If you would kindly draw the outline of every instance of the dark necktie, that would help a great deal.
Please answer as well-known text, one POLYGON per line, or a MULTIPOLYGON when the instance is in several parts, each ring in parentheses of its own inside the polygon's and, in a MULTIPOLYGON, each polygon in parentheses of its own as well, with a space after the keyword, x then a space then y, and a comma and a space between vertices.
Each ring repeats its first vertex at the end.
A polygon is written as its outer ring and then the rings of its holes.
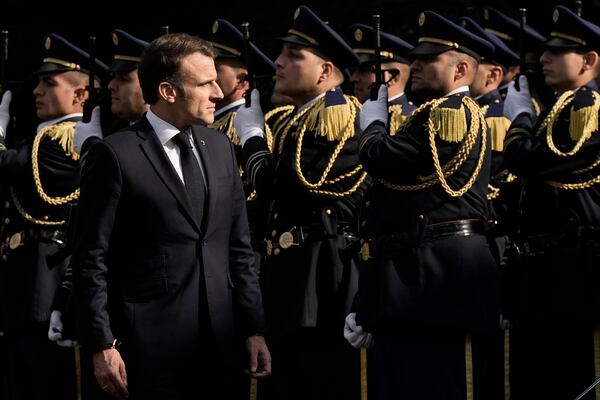
POLYGON ((206 195, 204 181, 201 169, 197 159, 193 153, 191 143, 187 131, 184 131, 177 134, 173 139, 180 149, 180 158, 185 185, 193 210, 196 215, 198 224, 202 224, 203 213, 206 195))

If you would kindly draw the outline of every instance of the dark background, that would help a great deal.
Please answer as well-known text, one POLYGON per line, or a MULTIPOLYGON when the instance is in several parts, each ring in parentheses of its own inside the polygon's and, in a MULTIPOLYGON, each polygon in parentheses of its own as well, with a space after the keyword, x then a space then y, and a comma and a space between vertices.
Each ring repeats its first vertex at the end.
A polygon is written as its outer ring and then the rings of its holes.
MULTIPOLYGON (((161 27, 167 25, 171 32, 186 32, 203 37, 208 37, 213 21, 217 18, 226 18, 237 26, 245 21, 250 22, 251 39, 269 56, 275 60, 281 45, 274 39, 286 32, 291 25, 294 11, 299 4, 307 5, 341 34, 351 24, 359 22, 370 24, 372 14, 381 14, 381 29, 413 42, 416 38, 418 14, 425 9, 433 10, 451 19, 468 15, 481 22, 483 4, 489 4, 517 19, 519 6, 527 8, 527 22, 543 34, 549 34, 553 5, 562 4, 574 9, 575 1, 560 2, 537 0, 484 1, 468 0, 374 0, 362 2, 355 0, 341 0, 292 2, 288 1, 266 0, 243 1, 235 0, 207 1, 151 0, 153 4, 158 2, 159 6, 153 6, 141 0, 108 0, 92 2, 66 0, 62 1, 31 2, 26 0, 5 0, 0 8, 0 29, 9 31, 7 77, 10 82, 9 87, 16 91, 11 109, 28 110, 31 114, 33 109, 31 72, 41 63, 44 36, 51 31, 64 36, 83 49, 87 49, 89 35, 97 36, 97 56, 110 65, 112 43, 110 33, 112 29, 120 28, 142 39, 150 41, 161 34, 161 27), (93 9, 84 13, 81 9, 93 9)), ((600 0, 583 0, 583 16, 596 24, 600 23, 600 0)))

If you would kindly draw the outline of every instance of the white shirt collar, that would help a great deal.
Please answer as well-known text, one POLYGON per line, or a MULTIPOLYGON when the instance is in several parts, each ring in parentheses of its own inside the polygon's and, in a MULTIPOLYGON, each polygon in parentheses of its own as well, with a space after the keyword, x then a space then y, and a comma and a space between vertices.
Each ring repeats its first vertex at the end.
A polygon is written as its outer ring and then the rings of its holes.
POLYGON ((325 96, 326 92, 324 92, 322 93, 311 100, 298 108, 297 113, 301 112, 301 111, 309 106, 318 100, 322 97, 325 96))
POLYGON ((469 87, 467 86, 462 86, 460 87, 455 89, 445 95, 444 97, 448 97, 455 94, 463 92, 467 92, 469 91, 469 87))
POLYGON ((214 117, 215 119, 224 114, 229 110, 235 107, 245 104, 245 100, 246 99, 242 98, 231 103, 216 111, 215 110, 214 117))
POLYGON ((390 102, 404 95, 404 92, 402 92, 390 98, 388 98, 388 102, 390 102))
POLYGON ((150 109, 146 112, 146 117, 154 130, 158 138, 163 146, 168 142, 176 135, 180 132, 180 130, 160 118, 150 109))
POLYGON ((43 122, 38 125, 36 133, 37 131, 38 133, 41 129, 51 125, 53 125, 65 120, 76 117, 81 117, 84 115, 81 113, 73 113, 61 117, 46 121, 43 122))

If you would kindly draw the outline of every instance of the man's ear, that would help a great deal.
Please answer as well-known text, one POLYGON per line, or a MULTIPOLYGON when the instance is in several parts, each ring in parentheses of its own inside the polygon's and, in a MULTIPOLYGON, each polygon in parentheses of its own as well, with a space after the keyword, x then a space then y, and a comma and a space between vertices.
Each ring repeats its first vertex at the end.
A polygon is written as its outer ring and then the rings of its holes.
POLYGON ((589 51, 583 54, 583 64, 582 69, 583 71, 590 70, 595 70, 598 64, 599 56, 597 52, 593 51, 589 51))
POLYGON ((491 84, 496 83, 500 84, 503 78, 504 74, 502 68, 502 67, 495 65, 494 66, 490 68, 487 79, 486 84, 491 84))
POLYGON ((247 91, 249 88, 249 82, 248 75, 247 71, 240 70, 236 75, 236 79, 237 83, 236 84, 236 89, 238 90, 247 91))
POLYGON ((169 82, 164 81, 159 84, 158 91, 159 97, 169 103, 174 103, 177 96, 177 88, 170 82, 169 82))
POLYGON ((321 66, 321 74, 320 74, 318 79, 318 83, 320 83, 328 79, 333 75, 335 67, 331 61, 324 61, 321 66))
POLYGON ((462 79, 468 75, 470 67, 468 63, 464 60, 459 60, 456 65, 455 70, 455 81, 462 79))
POLYGON ((75 104, 83 104, 88 98, 89 100, 89 93, 83 85, 76 88, 75 88, 74 92, 75 96, 73 102, 75 104))

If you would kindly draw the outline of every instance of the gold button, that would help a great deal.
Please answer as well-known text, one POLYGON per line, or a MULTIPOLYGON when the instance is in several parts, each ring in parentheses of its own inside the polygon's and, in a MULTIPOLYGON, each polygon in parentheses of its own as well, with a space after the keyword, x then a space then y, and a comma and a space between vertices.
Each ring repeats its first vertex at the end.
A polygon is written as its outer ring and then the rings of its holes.
POLYGON ((279 248, 275 248, 273 251, 273 254, 276 256, 280 254, 280 250, 279 248))
POLYGON ((277 235, 277 232, 274 228, 271 233, 271 236, 274 237, 277 235))
POLYGON ((10 220, 8 217, 4 219, 4 223, 8 225, 9 223, 10 225, 10 220))
POLYGON ((10 208, 10 203, 11 202, 7 201, 5 203, 5 208, 10 208))
POLYGON ((326 209, 325 212, 327 215, 331 215, 332 212, 331 209, 326 209))
POLYGON ((277 220, 278 216, 278 213, 274 213, 273 218, 275 220, 277 220))
POLYGON ((422 220, 424 219, 424 215, 422 214, 421 214, 417 217, 422 220))
POLYGON ((3 255, 2 257, 3 261, 7 261, 7 255, 3 255))

